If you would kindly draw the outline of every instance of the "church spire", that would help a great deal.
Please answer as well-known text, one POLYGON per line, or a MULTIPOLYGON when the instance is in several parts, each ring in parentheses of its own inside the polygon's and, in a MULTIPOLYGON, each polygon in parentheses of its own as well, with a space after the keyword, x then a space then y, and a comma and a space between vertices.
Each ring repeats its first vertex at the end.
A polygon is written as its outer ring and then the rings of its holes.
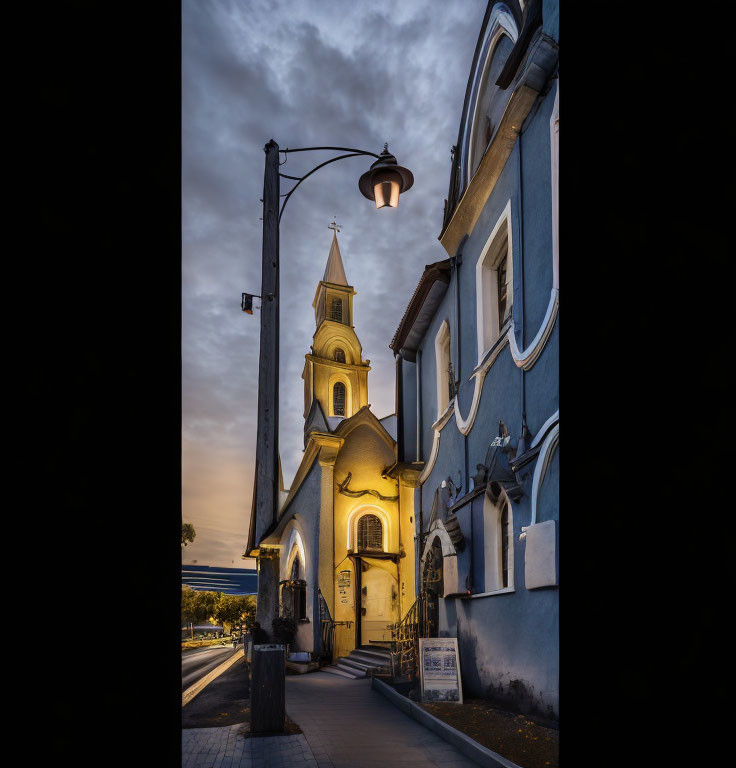
POLYGON ((329 254, 327 263, 323 278, 323 282, 327 282, 339 285, 348 285, 341 257, 337 236, 339 230, 339 226, 333 218, 332 224, 327 227, 333 230, 333 239, 329 254))

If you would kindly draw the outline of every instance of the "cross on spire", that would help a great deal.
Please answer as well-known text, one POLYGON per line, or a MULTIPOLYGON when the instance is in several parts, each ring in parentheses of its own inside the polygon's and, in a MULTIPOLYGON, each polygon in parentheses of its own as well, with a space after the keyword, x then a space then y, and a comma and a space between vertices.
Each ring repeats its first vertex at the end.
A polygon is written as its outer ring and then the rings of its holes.
POLYGON ((331 224, 327 226, 329 227, 328 228, 335 231, 335 233, 339 232, 342 225, 338 225, 336 222, 336 216, 333 216, 333 220, 331 224))

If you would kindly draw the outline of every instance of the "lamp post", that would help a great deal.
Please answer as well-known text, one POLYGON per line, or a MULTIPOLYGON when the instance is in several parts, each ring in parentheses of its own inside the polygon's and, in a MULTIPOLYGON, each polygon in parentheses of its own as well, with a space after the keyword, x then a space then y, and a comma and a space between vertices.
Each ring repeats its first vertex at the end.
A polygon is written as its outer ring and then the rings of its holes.
MULTIPOLYGON (((265 534, 275 525, 278 511, 279 476, 278 449, 279 403, 279 225, 285 207, 294 191, 317 170, 341 159, 364 155, 377 158, 368 171, 361 176, 359 186, 361 193, 367 198, 375 201, 376 207, 397 207, 400 193, 409 189, 413 183, 413 174, 398 164, 385 145, 382 154, 342 147, 319 147, 280 150, 278 144, 272 140, 265 145, 265 163, 263 197, 263 220, 261 314, 256 461, 252 523, 254 529, 248 533, 253 547, 257 547, 265 534), (346 152, 320 164, 301 177, 279 173, 279 153, 328 150, 346 152), (280 178, 288 178, 296 182, 285 196, 280 206, 280 178)), ((258 644, 252 648, 251 733, 283 732, 284 720, 284 659, 282 646, 258 644)), ((278 609, 279 559, 259 549, 259 565, 257 619, 262 629, 270 632, 272 620, 278 609)), ((252 313, 252 296, 243 294, 242 311, 252 313)), ((249 546, 247 555, 253 551, 249 546)))
MULTIPOLYGON (((272 140, 265 145, 265 163, 263 197, 262 284, 261 291, 261 315, 257 434, 253 521, 256 530, 250 537, 255 548, 264 534, 277 520, 279 486, 278 447, 279 323, 279 228, 281 217, 292 194, 304 181, 318 170, 339 160, 363 155, 377 158, 370 168, 359 179, 359 189, 366 198, 374 200, 377 208, 398 206, 399 195, 412 187, 414 181, 412 172, 398 165, 395 156, 391 155, 386 144, 380 155, 368 151, 344 147, 313 147, 281 150, 276 142, 272 140), (321 163, 301 177, 279 173, 279 154, 322 150, 346 152, 321 163), (284 196, 280 195, 280 178, 293 179, 296 183, 284 196)), ((270 613, 271 606, 264 606, 265 613, 260 614, 270 613)))

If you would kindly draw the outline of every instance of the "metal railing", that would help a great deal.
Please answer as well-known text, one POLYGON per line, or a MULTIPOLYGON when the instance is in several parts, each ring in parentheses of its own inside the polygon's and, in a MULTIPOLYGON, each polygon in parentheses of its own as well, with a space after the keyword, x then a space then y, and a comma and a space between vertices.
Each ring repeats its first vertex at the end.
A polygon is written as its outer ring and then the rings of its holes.
POLYGON ((392 642, 394 650, 398 657, 398 666, 394 671, 396 676, 408 676, 410 680, 416 676, 419 656, 419 638, 428 636, 426 621, 426 595, 422 592, 409 609, 402 620, 390 626, 392 635, 392 642))
POLYGON ((339 626, 346 626, 349 630, 354 622, 350 621, 336 621, 332 619, 326 602, 320 590, 318 590, 319 608, 321 631, 321 639, 320 658, 327 661, 332 661, 334 650, 335 627, 339 626))

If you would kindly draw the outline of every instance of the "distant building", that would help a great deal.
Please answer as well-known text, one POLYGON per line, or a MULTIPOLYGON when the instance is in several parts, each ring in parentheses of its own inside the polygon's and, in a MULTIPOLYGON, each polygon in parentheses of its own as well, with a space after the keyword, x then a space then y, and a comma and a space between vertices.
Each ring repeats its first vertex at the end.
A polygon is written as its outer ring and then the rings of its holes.
POLYGON ((558 2, 488 2, 468 82, 457 144, 453 150, 449 191, 440 238, 449 258, 426 267, 390 346, 397 356, 398 432, 398 467, 420 466, 414 508, 417 526, 417 595, 427 635, 458 637, 464 692, 555 720, 558 716, 558 484, 559 480, 558 319, 559 294, 558 183, 559 96, 558 63, 558 2))

